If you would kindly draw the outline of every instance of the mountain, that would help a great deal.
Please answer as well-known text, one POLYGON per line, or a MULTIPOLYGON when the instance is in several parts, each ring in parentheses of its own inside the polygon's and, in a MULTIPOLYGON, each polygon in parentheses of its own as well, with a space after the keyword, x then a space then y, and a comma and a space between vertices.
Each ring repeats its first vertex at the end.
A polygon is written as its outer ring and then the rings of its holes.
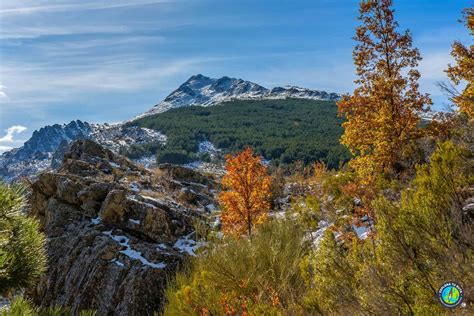
POLYGON ((57 124, 43 127, 39 130, 34 131, 32 137, 21 147, 5 153, 1 158, 13 158, 18 159, 37 158, 39 159, 47 157, 49 153, 51 153, 55 151, 63 141, 69 142, 73 140, 87 136, 93 131, 93 126, 86 122, 75 120, 77 121, 72 121, 68 124, 61 125, 57 124))
MULTIPOLYGON (((207 77, 200 74, 191 77, 162 101, 147 112, 124 124, 91 124, 77 120, 71 122, 67 124, 46 126, 34 132, 32 137, 21 147, 4 153, 0 156, 0 176, 9 181, 36 174, 49 167, 56 168, 60 165, 63 156, 72 141, 80 139, 91 139, 117 153, 126 151, 135 153, 133 158, 144 164, 154 163, 157 145, 166 143, 167 137, 158 129, 150 129, 132 123, 138 119, 177 108, 196 106, 206 107, 234 100, 245 100, 249 101, 291 99, 322 100, 337 100, 340 96, 335 93, 331 93, 292 86, 277 87, 269 89, 252 82, 225 76, 218 79, 207 77), (145 150, 140 145, 149 146, 145 150)), ((171 135, 173 139, 178 135, 171 135)))
POLYGON ((271 90, 266 98, 271 99, 297 98, 301 99, 326 100, 335 101, 340 99, 340 95, 336 93, 328 93, 324 91, 313 90, 306 88, 302 88, 300 87, 287 85, 283 87, 276 87, 271 90))
POLYGON ((63 125, 58 124, 47 126, 35 131, 30 139, 25 142, 23 146, 4 153, 0 157, 0 176, 8 180, 17 179, 24 176, 28 176, 36 173, 49 167, 53 159, 54 154, 58 148, 63 147, 73 140, 88 137, 93 131, 93 125, 77 120, 63 125))
POLYGON ((187 106, 210 106, 227 101, 238 99, 246 100, 259 99, 280 99, 293 98, 319 100, 338 100, 341 96, 335 93, 331 93, 292 86, 276 87, 272 89, 268 89, 262 86, 252 82, 225 76, 218 79, 207 77, 199 74, 191 77, 162 101, 147 112, 137 117, 138 118, 164 112, 170 109, 187 106))
POLYGON ((64 152, 68 150, 68 146, 72 141, 80 139, 91 139, 112 150, 117 152, 134 144, 140 144, 156 142, 162 143, 166 142, 166 136, 158 132, 149 129, 118 124, 111 125, 107 124, 90 124, 79 120, 75 120, 67 124, 46 126, 34 132, 32 136, 22 147, 3 153, 0 157, 0 176, 8 180, 14 180, 26 176, 34 175, 43 170, 50 167, 56 168, 61 162, 64 152))

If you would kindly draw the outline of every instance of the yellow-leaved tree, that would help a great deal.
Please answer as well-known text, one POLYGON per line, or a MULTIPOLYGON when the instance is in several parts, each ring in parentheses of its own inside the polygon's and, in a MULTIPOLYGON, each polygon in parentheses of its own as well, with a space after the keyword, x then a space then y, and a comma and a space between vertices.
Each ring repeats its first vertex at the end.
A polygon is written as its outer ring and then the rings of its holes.
MULTIPOLYGON (((455 85, 459 85, 464 79, 467 83, 466 86, 462 92, 458 92, 455 88, 443 87, 451 94, 452 100, 459 108, 460 112, 467 114, 470 119, 474 120, 474 44, 469 47, 465 46, 459 41, 455 41, 452 47, 451 54, 457 64, 453 65, 450 65, 446 71, 447 75, 455 85)), ((464 9, 464 18, 465 24, 470 31, 471 36, 474 36, 474 7, 464 9)))
POLYGON ((393 0, 365 0, 360 3, 360 14, 359 19, 363 24, 357 28, 355 39, 358 43, 355 47, 353 54, 357 74, 356 87, 352 95, 344 96, 338 105, 340 115, 346 117, 347 121, 343 124, 344 130, 341 142, 348 147, 355 156, 350 163, 359 176, 362 182, 369 183, 379 174, 383 173, 390 174, 396 173, 397 165, 401 160, 409 142, 419 136, 420 113, 433 103, 427 94, 421 94, 418 90, 418 81, 420 75, 416 68, 421 59, 418 49, 412 47, 412 39, 408 30, 403 33, 397 32, 398 24, 394 19, 394 12, 391 6, 393 0))
POLYGON ((257 224, 261 223, 265 219, 270 206, 268 199, 271 195, 271 178, 268 174, 267 169, 262 163, 261 157, 254 154, 252 148, 248 147, 235 156, 228 155, 226 158, 226 169, 227 173, 222 179, 222 186, 224 190, 219 197, 219 201, 223 208, 221 218, 224 232, 234 234, 241 234, 246 233, 249 237, 252 233, 252 228, 257 224))

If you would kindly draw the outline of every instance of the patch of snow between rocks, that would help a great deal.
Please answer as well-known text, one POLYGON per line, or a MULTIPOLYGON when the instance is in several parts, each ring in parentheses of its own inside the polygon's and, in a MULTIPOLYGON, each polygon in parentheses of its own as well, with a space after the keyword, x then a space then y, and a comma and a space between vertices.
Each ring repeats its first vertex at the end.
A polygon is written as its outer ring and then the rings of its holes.
POLYGON ((177 249, 181 252, 184 252, 192 256, 196 256, 195 251, 201 247, 207 245, 207 242, 197 242, 190 238, 194 233, 194 232, 190 233, 190 234, 183 236, 177 240, 173 247, 177 249))
POLYGON ((140 224, 140 220, 130 219, 129 220, 130 222, 136 225, 139 225, 140 224))
POLYGON ((130 239, 128 237, 119 235, 113 235, 112 233, 112 229, 111 231, 107 231, 103 232, 103 234, 109 237, 120 245, 125 247, 128 248, 119 252, 127 256, 132 259, 138 260, 139 261, 144 265, 149 266, 153 268, 160 269, 166 268, 166 264, 162 262, 158 263, 152 263, 142 256, 141 252, 132 249, 130 245, 129 244, 130 239))
POLYGON ((91 223, 94 225, 97 225, 101 223, 101 219, 100 217, 96 217, 98 218, 91 219, 91 223))

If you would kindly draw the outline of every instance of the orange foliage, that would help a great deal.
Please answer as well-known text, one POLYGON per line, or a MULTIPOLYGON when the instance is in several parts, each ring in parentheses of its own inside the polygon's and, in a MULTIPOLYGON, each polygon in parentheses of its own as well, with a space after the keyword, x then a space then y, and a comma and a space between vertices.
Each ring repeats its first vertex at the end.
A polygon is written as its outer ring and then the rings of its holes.
POLYGON ((270 187, 272 178, 268 175, 266 167, 262 164, 260 156, 255 156, 251 148, 247 148, 234 157, 229 154, 226 158, 226 167, 227 173, 222 180, 222 186, 225 191, 220 194, 219 201, 223 208, 221 216, 224 232, 235 234, 241 234, 246 233, 250 236, 254 225, 258 224, 265 220, 270 206, 268 199, 271 195, 270 187))
POLYGON ((282 305, 277 291, 271 287, 268 287, 264 293, 258 293, 249 288, 248 294, 239 294, 234 291, 226 292, 222 292, 219 302, 220 305, 223 309, 225 315, 240 315, 244 316, 254 314, 248 311, 253 306, 261 304, 262 305, 268 305, 274 307, 281 307, 282 305))
MULTIPOLYGON (((452 94, 452 101, 458 105, 460 111, 467 114, 470 119, 474 121, 474 45, 467 47, 457 40, 452 46, 452 50, 451 54, 456 62, 456 65, 449 65, 449 67, 446 71, 448 76, 455 85, 460 84, 462 80, 468 81, 464 90, 460 94, 455 90, 452 94)), ((464 19, 466 27, 470 30, 471 35, 474 35, 474 7, 464 9, 464 19)))
POLYGON ((340 116, 346 116, 347 120, 343 125, 344 131, 341 141, 356 157, 349 163, 357 172, 361 180, 368 184, 373 182, 375 176, 383 172, 392 173, 397 162, 402 159, 403 151, 411 140, 420 136, 418 126, 420 119, 419 113, 432 103, 428 95, 421 95, 418 90, 418 81, 420 75, 416 68, 421 58, 417 49, 412 47, 412 38, 408 31, 402 34, 397 31, 398 24, 394 19, 391 0, 365 0, 360 3, 360 19, 363 24, 357 28, 355 39, 358 41, 353 53, 358 78, 355 82, 357 86, 352 95, 345 96, 338 104, 340 116))
POLYGON ((314 173, 313 177, 314 181, 318 183, 322 183, 323 180, 327 173, 327 167, 324 162, 317 162, 313 164, 313 171, 314 173))

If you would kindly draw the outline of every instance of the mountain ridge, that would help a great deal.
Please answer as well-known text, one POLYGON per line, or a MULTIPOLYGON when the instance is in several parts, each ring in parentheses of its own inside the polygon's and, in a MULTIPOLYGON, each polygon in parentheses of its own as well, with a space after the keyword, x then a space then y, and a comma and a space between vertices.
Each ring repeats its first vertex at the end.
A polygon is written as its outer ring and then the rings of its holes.
MULTIPOLYGON (((67 124, 61 124, 48 125, 37 130, 33 134, 22 146, 0 154, 0 177, 4 176, 6 180, 14 180, 24 176, 34 175, 47 168, 58 166, 62 160, 62 156, 71 142, 80 139, 91 139, 111 150, 118 153, 121 149, 129 147, 135 144, 154 143, 158 142, 164 144, 166 140, 166 136, 157 131, 127 124, 141 118, 155 114, 165 112, 170 109, 191 106, 199 106, 206 107, 234 100, 257 100, 294 98, 299 99, 322 100, 336 100, 340 98, 339 94, 292 86, 276 87, 269 89, 253 82, 226 76, 219 78, 213 78, 198 74, 191 77, 150 110, 128 121, 115 124, 93 124, 79 120, 74 120, 67 124)), ((150 157, 143 157, 147 162, 150 157)))
POLYGON ((162 101, 146 112, 137 116, 135 119, 142 118, 151 115, 164 112, 172 108, 188 106, 212 106, 227 101, 238 99, 242 100, 263 99, 280 99, 291 98, 334 101, 340 99, 340 94, 288 85, 280 87, 280 86, 269 89, 253 82, 241 79, 224 76, 220 78, 212 78, 200 74, 192 76, 169 95, 162 101))
POLYGON ((118 153, 121 148, 130 146, 133 144, 139 144, 153 142, 166 143, 166 136, 158 132, 145 128, 126 126, 122 124, 93 124, 79 120, 74 120, 67 124, 61 124, 48 125, 39 129, 34 131, 32 137, 28 140, 20 147, 6 152, 0 155, 0 176, 2 176, 7 180, 14 180, 24 176, 30 176, 36 174, 45 169, 57 166, 61 163, 64 152, 68 150, 69 144, 76 140, 83 139, 90 139, 113 151, 118 153))

